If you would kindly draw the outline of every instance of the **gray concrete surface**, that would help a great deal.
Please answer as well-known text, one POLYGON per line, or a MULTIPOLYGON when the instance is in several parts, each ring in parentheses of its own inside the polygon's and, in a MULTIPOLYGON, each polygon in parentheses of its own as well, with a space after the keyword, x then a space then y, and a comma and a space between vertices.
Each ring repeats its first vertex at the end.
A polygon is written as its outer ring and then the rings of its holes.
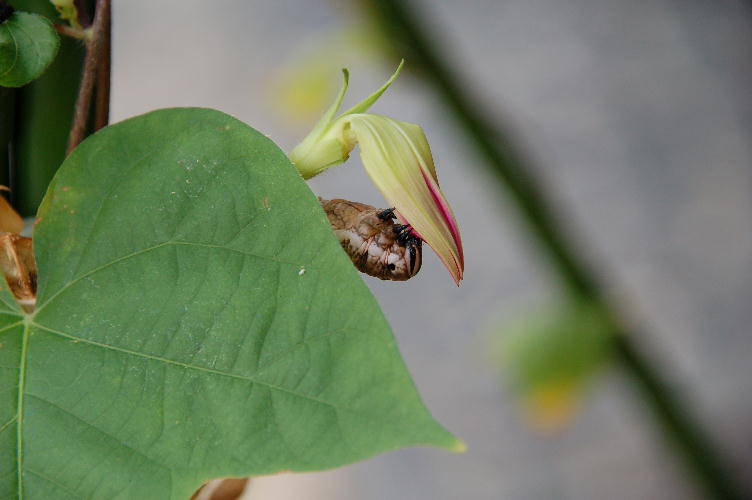
MULTIPOLYGON (((668 371, 676 387, 731 458, 736 472, 752 484, 752 336, 752 148, 752 9, 741 1, 664 0, 624 2, 615 0, 448 0, 420 2, 470 89, 488 106, 488 112, 511 122, 539 165, 566 219, 612 289, 639 325, 645 350, 668 371)), ((267 499, 596 500, 678 499, 697 498, 623 376, 613 371, 595 385, 574 425, 554 437, 529 433, 510 394, 484 356, 483 330, 494 318, 507 317, 550 296, 551 283, 510 206, 482 169, 431 92, 419 81, 407 77, 400 80, 374 110, 425 126, 445 193, 452 202, 462 230, 467 263, 464 285, 457 290, 435 257, 429 256, 419 277, 402 285, 366 279, 391 321, 409 369, 434 415, 469 445, 467 454, 455 455, 433 449, 401 450, 331 472, 259 479, 248 498, 267 499)), ((181 2, 115 1, 113 118, 117 120, 162 107, 195 105, 219 108, 264 131, 285 148, 292 147, 304 131, 288 125, 268 102, 267 75, 306 43, 347 20, 345 3, 311 0, 181 2)), ((319 194, 383 204, 356 161, 316 178, 312 185, 319 194)), ((391 69, 368 61, 349 61, 353 74, 351 100, 379 85, 391 69)))

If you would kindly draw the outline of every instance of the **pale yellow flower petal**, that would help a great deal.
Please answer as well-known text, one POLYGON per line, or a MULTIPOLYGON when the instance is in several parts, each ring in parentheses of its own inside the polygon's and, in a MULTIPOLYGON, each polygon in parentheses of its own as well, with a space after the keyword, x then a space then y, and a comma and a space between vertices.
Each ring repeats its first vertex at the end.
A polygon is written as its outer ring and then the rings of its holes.
POLYGON ((356 114, 349 117, 350 131, 359 145, 364 166, 371 179, 389 203, 396 208, 399 214, 438 255, 449 271, 457 284, 461 281, 464 270, 464 260, 460 235, 454 215, 438 184, 429 146, 422 129, 416 125, 398 121, 384 116, 372 114, 356 114))

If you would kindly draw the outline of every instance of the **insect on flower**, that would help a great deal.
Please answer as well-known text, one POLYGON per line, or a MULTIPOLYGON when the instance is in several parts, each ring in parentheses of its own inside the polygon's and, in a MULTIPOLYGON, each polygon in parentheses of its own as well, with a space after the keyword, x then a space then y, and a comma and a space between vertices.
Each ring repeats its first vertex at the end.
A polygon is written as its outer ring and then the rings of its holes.
POLYGON ((416 236, 409 225, 394 223, 394 209, 381 210, 372 206, 342 199, 326 200, 319 198, 333 229, 343 248, 360 271, 383 280, 404 281, 417 274, 421 267, 422 255, 422 240, 416 236))
MULTIPOLYGON (((409 232, 402 228, 401 233, 419 238, 434 250, 449 271, 458 286, 464 274, 464 258, 459 228, 451 208, 440 188, 429 144, 421 127, 367 111, 397 77, 403 63, 381 88, 353 107, 337 116, 348 85, 348 72, 343 70, 344 80, 342 88, 335 102, 325 113, 309 134, 289 153, 289 157, 304 179, 308 179, 335 165, 345 162, 355 147, 359 146, 363 166, 371 179, 403 224, 410 224, 409 232)), ((357 245, 358 258, 367 262, 366 249, 357 245)), ((382 272, 371 269, 364 272, 388 279, 382 272)), ((408 267, 403 280, 414 274, 408 267)), ((369 231, 381 231, 381 227, 373 226, 369 231)), ((377 245, 384 250, 389 242, 377 245)), ((409 255, 411 247, 403 245, 409 255)))

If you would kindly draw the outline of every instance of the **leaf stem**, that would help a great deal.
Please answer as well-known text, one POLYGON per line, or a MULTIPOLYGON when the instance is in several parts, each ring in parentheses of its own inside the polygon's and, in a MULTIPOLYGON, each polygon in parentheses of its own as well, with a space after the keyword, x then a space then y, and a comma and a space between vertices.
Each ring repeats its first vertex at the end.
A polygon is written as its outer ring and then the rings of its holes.
POLYGON ((76 102, 73 120, 69 136, 66 154, 70 153, 84 138, 86 133, 86 127, 89 115, 90 105, 102 52, 102 48, 109 23, 110 0, 97 0, 96 5, 91 37, 86 42, 86 53, 83 71, 76 102))
POLYGON ((695 423, 679 400, 673 397, 668 385, 659 372, 635 345, 628 330, 619 319, 618 311, 606 298, 595 274, 576 251, 553 207, 550 197, 536 177, 530 161, 516 149, 508 134, 495 127, 463 90, 459 78, 442 59, 441 53, 407 3, 399 0, 370 0, 368 11, 375 15, 398 52, 410 62, 411 66, 433 86, 470 141, 485 159, 488 168, 506 188, 565 290, 569 293, 601 304, 614 325, 614 355, 624 369, 631 377, 644 401, 694 477, 710 498, 723 499, 742 499, 741 489, 734 483, 705 430, 695 423))

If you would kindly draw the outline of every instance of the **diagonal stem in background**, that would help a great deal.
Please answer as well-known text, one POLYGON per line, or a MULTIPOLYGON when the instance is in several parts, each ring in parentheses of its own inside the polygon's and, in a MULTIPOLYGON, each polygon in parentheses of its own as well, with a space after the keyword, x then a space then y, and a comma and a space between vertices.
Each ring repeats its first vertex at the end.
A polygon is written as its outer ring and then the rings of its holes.
POLYGON ((409 4, 401 0, 369 0, 367 11, 375 16, 397 51, 432 85, 465 133, 468 139, 486 160, 485 164, 507 190, 562 285, 568 293, 600 304, 607 316, 611 318, 614 355, 634 383, 647 406, 652 410, 657 421, 693 476, 710 499, 742 499, 743 495, 728 471, 706 432, 689 415, 656 368, 634 343, 633 334, 624 326, 617 308, 607 300, 594 272, 580 256, 555 215, 550 202, 551 198, 542 188, 530 163, 465 94, 459 79, 439 55, 439 51, 409 4))

